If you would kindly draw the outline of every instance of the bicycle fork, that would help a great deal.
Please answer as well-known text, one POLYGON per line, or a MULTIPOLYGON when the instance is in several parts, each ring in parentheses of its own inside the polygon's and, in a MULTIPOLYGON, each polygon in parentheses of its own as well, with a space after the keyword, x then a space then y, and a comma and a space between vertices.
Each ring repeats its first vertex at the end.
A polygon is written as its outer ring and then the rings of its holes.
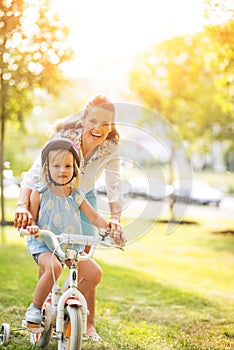
POLYGON ((86 334, 87 322, 87 318, 88 312, 86 299, 82 294, 77 288, 78 282, 78 268, 76 260, 72 260, 71 265, 69 269, 69 281, 68 288, 60 297, 58 301, 57 309, 56 324, 56 332, 59 338, 63 337, 62 336, 64 323, 64 318, 65 306, 68 305, 70 306, 73 305, 81 308, 82 324, 82 331, 84 335, 86 334))

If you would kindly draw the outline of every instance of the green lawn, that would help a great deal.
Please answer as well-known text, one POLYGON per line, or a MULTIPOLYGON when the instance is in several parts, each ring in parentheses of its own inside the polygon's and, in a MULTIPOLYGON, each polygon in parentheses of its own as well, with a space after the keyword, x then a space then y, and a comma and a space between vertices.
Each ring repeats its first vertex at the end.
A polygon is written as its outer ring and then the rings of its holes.
MULTIPOLYGON (((127 246, 124 252, 117 250, 97 250, 95 256, 105 272, 103 280, 97 291, 97 310, 96 323, 99 334, 103 337, 103 342, 96 344, 84 343, 83 350, 158 350, 180 349, 203 350, 221 350, 234 349, 234 282, 233 277, 234 255, 234 236, 218 235, 211 232, 206 224, 201 223, 197 225, 180 225, 172 234, 166 235, 166 224, 158 224, 146 235, 134 243, 127 246)), ((37 277, 37 266, 27 254, 24 239, 18 237, 17 231, 11 227, 2 228, 0 250, 0 324, 4 322, 10 323, 12 329, 20 326, 26 309, 31 300, 37 277)), ((4 348, 22 350, 31 349, 26 331, 13 332, 9 344, 4 348)), ((56 349, 56 344, 53 340, 47 349, 56 349)), ((230 220, 226 225, 234 229, 234 220, 230 220)), ((219 222, 218 227, 225 223, 219 222)))

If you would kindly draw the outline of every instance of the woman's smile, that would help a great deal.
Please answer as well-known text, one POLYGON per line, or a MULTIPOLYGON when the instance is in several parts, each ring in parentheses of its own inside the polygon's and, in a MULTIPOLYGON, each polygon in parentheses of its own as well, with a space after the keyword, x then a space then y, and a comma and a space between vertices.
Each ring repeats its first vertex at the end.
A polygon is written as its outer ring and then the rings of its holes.
POLYGON ((93 137, 98 139, 102 137, 102 134, 100 133, 95 132, 91 132, 91 134, 93 137))

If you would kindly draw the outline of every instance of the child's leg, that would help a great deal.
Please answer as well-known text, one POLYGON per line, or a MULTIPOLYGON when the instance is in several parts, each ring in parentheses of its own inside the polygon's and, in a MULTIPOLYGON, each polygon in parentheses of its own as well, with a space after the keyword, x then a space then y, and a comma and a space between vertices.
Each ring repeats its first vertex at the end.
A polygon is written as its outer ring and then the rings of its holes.
POLYGON ((60 261, 50 252, 44 252, 39 255, 38 262, 39 268, 40 274, 39 272, 40 277, 34 292, 33 303, 33 304, 38 306, 42 306, 44 301, 51 290, 54 282, 52 272, 52 265, 54 269, 55 280, 57 280, 59 277, 62 271, 62 266, 60 261), (52 264, 52 260, 53 258, 53 262, 52 264))

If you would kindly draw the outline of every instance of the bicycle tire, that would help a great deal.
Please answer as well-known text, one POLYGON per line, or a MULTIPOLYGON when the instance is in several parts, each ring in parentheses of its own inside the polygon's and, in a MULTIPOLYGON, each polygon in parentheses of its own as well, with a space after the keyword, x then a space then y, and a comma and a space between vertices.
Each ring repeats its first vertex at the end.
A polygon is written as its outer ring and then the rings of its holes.
POLYGON ((65 316, 63 333, 62 337, 58 342, 58 350, 81 350, 82 340, 82 327, 81 308, 76 306, 77 305, 73 305, 69 306, 66 306, 65 311, 65 316))

